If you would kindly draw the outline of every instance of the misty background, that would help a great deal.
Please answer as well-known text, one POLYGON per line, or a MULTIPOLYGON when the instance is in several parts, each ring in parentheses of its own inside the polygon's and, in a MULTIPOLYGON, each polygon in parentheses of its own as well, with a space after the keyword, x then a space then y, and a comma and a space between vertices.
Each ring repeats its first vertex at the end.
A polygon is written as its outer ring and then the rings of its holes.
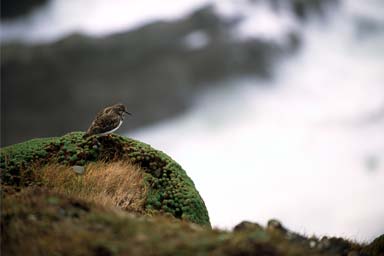
POLYGON ((368 242, 384 232, 384 103, 384 2, 379 0, 283 0, 183 0, 158 3, 150 0, 138 1, 78 0, 74 1, 56 0, 17 1, 6 0, 1 2, 1 145, 5 146, 36 137, 58 136, 76 130, 86 130, 96 113, 105 106, 119 102, 126 104, 133 116, 125 121, 118 133, 143 141, 165 152, 182 165, 194 182, 206 203, 213 226, 228 229, 244 219, 265 224, 268 219, 277 218, 290 229, 307 234, 341 236, 368 242))

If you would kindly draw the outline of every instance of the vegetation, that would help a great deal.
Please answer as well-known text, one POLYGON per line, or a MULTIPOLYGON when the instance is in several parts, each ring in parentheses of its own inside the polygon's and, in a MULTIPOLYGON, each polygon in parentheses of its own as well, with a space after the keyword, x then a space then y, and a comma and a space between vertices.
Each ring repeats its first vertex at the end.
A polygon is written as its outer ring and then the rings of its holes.
POLYGON ((270 221, 266 228, 253 223, 245 222, 237 226, 233 232, 207 229, 192 223, 178 220, 174 218, 158 216, 152 217, 139 216, 113 207, 107 207, 40 188, 28 188, 21 192, 7 196, 3 202, 1 225, 4 255, 142 255, 261 255, 265 256, 280 255, 361 255, 363 246, 337 238, 309 239, 288 231, 276 221, 270 221))
POLYGON ((165 154, 143 143, 116 135, 104 136, 93 136, 84 140, 80 131, 56 138, 37 139, 1 149, 1 176, 2 180, 1 201, 1 252, 5 255, 95 255, 99 256, 122 255, 259 255, 267 256, 282 255, 383 255, 383 235, 368 245, 363 245, 339 238, 309 238, 287 230, 276 220, 269 221, 266 227, 250 222, 243 222, 236 226, 233 231, 211 230, 208 215, 204 204, 192 182, 181 167, 165 154))
MULTIPOLYGON (((7 147, 1 150, 1 157, 0 166, 3 170, 1 173, 2 183, 17 190, 23 187, 36 185, 41 186, 45 175, 56 172, 58 178, 69 178, 66 173, 71 166, 86 166, 85 171, 89 170, 89 164, 99 161, 107 163, 119 161, 127 161, 141 170, 146 188, 144 211, 148 214, 167 213, 178 218, 191 221, 198 224, 210 226, 208 214, 204 202, 195 188, 194 184, 181 167, 167 155, 160 151, 153 149, 148 145, 132 139, 116 135, 104 136, 92 136, 86 139, 82 137, 84 133, 80 132, 74 132, 57 138, 36 139, 7 147), (46 164, 55 164, 47 168, 46 164), (67 168, 57 166, 62 165, 67 166, 67 168)), ((47 183, 58 185, 61 181, 53 182, 56 174, 52 174, 52 179, 47 183)), ((89 175, 79 177, 80 182, 85 182, 89 175)), ((104 169, 103 165, 95 168, 104 169)), ((67 190, 67 186, 61 189, 67 190)), ((70 191, 74 191, 72 186, 70 191)))
POLYGON ((138 166, 134 165, 127 161, 118 161, 110 163, 98 162, 89 164, 84 171, 84 175, 80 175, 74 171, 75 167, 71 167, 55 164, 51 164, 44 167, 37 175, 43 186, 48 188, 52 191, 57 192, 66 196, 75 197, 89 202, 93 202, 104 206, 113 207, 118 207, 126 211, 132 212, 145 213, 145 202, 148 188, 145 184, 144 179, 144 172, 138 166))

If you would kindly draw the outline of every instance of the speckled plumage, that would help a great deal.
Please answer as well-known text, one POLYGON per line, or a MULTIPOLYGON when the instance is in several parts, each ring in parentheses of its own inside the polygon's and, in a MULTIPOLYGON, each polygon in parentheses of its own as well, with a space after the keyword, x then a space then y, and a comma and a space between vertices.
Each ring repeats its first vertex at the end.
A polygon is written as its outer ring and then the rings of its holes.
POLYGON ((117 130, 121 125, 123 121, 125 113, 130 115, 130 113, 126 111, 126 107, 122 104, 116 104, 105 108, 97 114, 94 120, 83 137, 87 137, 93 135, 103 135, 111 133, 117 130))

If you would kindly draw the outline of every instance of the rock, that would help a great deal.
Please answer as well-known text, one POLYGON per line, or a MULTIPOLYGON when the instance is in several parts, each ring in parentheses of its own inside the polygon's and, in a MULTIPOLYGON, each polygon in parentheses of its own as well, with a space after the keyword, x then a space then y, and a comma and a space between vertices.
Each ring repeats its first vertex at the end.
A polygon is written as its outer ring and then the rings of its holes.
POLYGON ((309 242, 309 246, 310 248, 314 248, 318 245, 317 240, 318 239, 312 238, 314 239, 310 239, 309 242))
MULTIPOLYGON (((36 187, 34 188, 27 188, 16 195, 6 195, 2 201, 2 212, 1 216, 2 230, 1 243, 7 245, 2 248, 4 255, 24 255, 37 256, 42 254, 49 255, 114 255, 118 256, 129 255, 179 255, 188 256, 201 255, 224 256, 247 255, 280 256, 308 256, 312 255, 333 256, 338 255, 347 256, 379 256, 383 254, 379 246, 377 251, 360 252, 371 245, 365 246, 358 244, 354 244, 347 240, 342 240, 352 248, 348 252, 320 251, 317 247, 311 248, 307 245, 316 238, 305 238, 305 243, 288 240, 286 235, 280 232, 275 232, 267 237, 261 235, 265 231, 233 232, 216 229, 203 228, 197 225, 155 215, 150 217, 130 214, 114 208, 103 207, 95 203, 87 204, 82 200, 68 197, 63 194, 36 187), (56 198, 61 203, 55 204, 48 203, 47 198, 56 198), (28 217, 32 214, 37 217, 28 217)), ((378 238, 372 243, 376 243, 382 239, 378 238)), ((245 226, 251 222, 244 222, 245 226)))
POLYGON ((267 226, 267 230, 270 231, 276 231, 284 233, 288 232, 286 231, 288 230, 284 227, 283 226, 280 221, 275 219, 272 219, 268 221, 267 226))
POLYGON ((181 20, 169 22, 156 22, 128 32, 116 34, 100 38, 94 38, 75 34, 54 43, 38 45, 27 45, 15 43, 2 44, 1 73, 1 83, 2 87, 1 100, 5 108, 1 108, 6 136, 1 139, 3 145, 7 145, 25 140, 32 137, 55 136, 74 130, 86 130, 96 113, 105 106, 118 102, 125 103, 134 116, 121 129, 132 129, 179 114, 191 106, 193 99, 207 84, 219 86, 221 81, 227 78, 244 75, 251 75, 266 79, 272 76, 274 63, 281 57, 293 50, 292 44, 298 45, 298 36, 290 35, 287 46, 260 39, 252 39, 244 41, 236 41, 230 36, 232 25, 226 20, 217 16, 211 7, 206 7, 181 20), (208 42, 198 49, 188 47, 185 43, 185 38, 198 31, 206 36, 208 42))
POLYGON ((340 238, 332 237, 333 238, 328 238, 329 242, 329 246, 327 250, 326 251, 341 255, 346 255, 350 251, 353 249, 353 244, 344 239, 340 238))
POLYGON ((83 174, 85 170, 84 166, 74 165, 76 166, 72 166, 73 171, 78 174, 83 174))
POLYGON ((359 255, 361 254, 356 251, 351 251, 349 252, 348 252, 347 256, 361 256, 359 255))
MULTIPOLYGON (((23 141, 34 137, 55 136, 74 130, 86 130, 97 112, 105 106, 118 102, 125 103, 134 115, 120 130, 130 130, 156 122, 179 114, 191 107, 194 97, 207 86, 220 86, 225 79, 244 76, 256 76, 262 79, 270 79, 273 75, 275 63, 284 57, 295 52, 301 45, 301 31, 289 31, 285 43, 261 39, 235 40, 232 34, 234 26, 242 19, 229 20, 218 16, 212 7, 207 6, 178 21, 152 23, 134 30, 97 38, 74 34, 53 43, 36 45, 29 45, 17 43, 2 44, 1 72, 2 102, 1 114, 4 126, 1 141, 3 146, 23 141), (197 36, 204 39, 202 44, 187 44, 190 39, 197 36)), ((338 0, 319 1, 290 0, 289 3, 297 16, 306 17, 323 9, 338 0)), ((286 5, 286 0, 269 0, 278 9, 286 5)))
POLYGON ((70 164, 72 170, 77 173, 85 175, 83 166, 97 161, 110 162, 126 160, 138 167, 144 172, 145 186, 145 203, 140 211, 149 215, 158 214, 167 215, 204 226, 210 227, 209 216, 204 202, 191 180, 181 166, 164 153, 154 149, 144 143, 125 137, 112 134, 108 136, 96 136, 91 139, 83 139, 84 132, 73 132, 60 137, 35 139, 1 149, 1 163, 6 168, 0 173, 2 185, 20 188, 43 185, 38 175, 32 175, 40 171, 42 167, 56 162, 60 166, 70 164), (98 143, 99 147, 93 148, 98 143), (80 166, 79 162, 85 163, 80 166))
POLYGON ((242 221, 242 222, 238 224, 234 227, 234 231, 236 232, 241 231, 248 231, 261 230, 263 229, 259 224, 247 221, 242 221))
POLYGON ((330 248, 331 244, 331 243, 328 237, 325 236, 321 238, 319 242, 318 247, 321 250, 325 250, 330 248))
POLYGON ((362 252, 368 255, 380 256, 384 256, 384 234, 382 234, 382 235, 373 240, 369 245, 364 248, 363 248, 362 252))
POLYGON ((336 6, 339 2, 339 0, 289 0, 291 1, 283 0, 269 0, 270 4, 272 5, 275 10, 281 11, 282 8, 286 8, 286 5, 290 7, 293 13, 299 20, 303 22, 307 20, 312 16, 324 16, 327 12, 328 8, 336 6))
POLYGON ((1 16, 0 16, 2 20, 7 19, 13 18, 27 14, 37 7, 38 7, 48 2, 48 0, 2 0, 1 3, 1 16))
MULTIPOLYGON (((355 33, 359 40, 367 40, 367 38, 376 36, 380 34, 384 33, 384 24, 383 22, 372 17, 366 17, 363 16, 355 18, 355 33)), ((375 113, 372 119, 377 119, 375 118, 381 119, 379 118, 383 116, 383 114, 382 110, 377 113, 377 117, 375 113)))

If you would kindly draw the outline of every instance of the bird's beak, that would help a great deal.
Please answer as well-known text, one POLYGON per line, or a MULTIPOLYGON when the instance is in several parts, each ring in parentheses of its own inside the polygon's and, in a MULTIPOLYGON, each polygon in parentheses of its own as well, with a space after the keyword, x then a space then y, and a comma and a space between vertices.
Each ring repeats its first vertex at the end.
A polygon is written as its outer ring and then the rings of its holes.
POLYGON ((132 115, 132 114, 126 111, 124 111, 126 114, 131 115, 132 115))

